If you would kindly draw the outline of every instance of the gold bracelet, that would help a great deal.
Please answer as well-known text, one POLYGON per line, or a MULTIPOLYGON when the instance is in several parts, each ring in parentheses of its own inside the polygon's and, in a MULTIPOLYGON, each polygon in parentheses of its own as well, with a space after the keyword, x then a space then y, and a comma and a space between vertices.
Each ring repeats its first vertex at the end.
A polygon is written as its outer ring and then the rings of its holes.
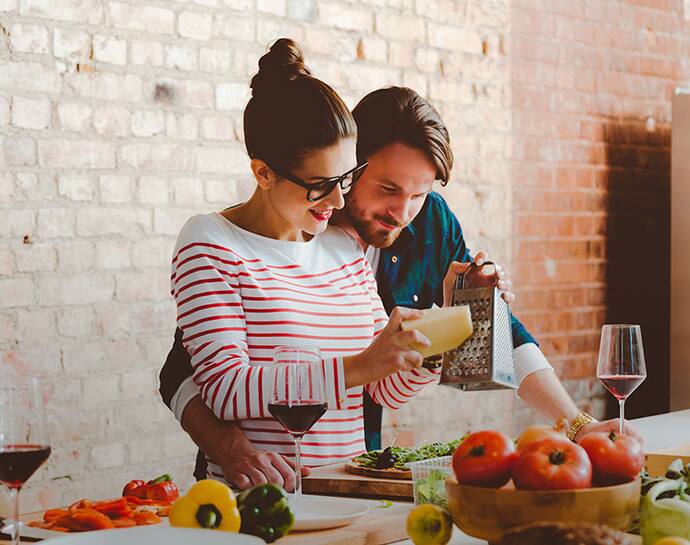
POLYGON ((567 437, 572 441, 575 442, 575 438, 578 432, 586 425, 593 422, 598 422, 592 416, 584 412, 581 412, 569 422, 566 432, 567 437))

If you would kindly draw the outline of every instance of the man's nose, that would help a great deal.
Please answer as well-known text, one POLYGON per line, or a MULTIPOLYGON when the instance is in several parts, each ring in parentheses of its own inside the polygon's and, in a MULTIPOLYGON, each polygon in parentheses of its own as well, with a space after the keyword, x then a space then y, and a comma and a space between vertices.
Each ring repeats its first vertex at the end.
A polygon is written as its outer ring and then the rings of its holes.
POLYGON ((399 199, 388 208, 387 212, 390 217, 396 220, 399 225, 405 225, 409 222, 410 208, 411 203, 410 199, 404 198, 406 199, 399 199))

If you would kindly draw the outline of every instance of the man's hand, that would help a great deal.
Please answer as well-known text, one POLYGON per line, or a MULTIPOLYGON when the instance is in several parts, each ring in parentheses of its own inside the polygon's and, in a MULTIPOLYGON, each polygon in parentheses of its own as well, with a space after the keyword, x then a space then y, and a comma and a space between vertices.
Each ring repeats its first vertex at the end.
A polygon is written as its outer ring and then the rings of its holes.
MULTIPOLYGON (((502 298, 509 304, 514 303, 515 297, 512 291, 512 282, 507 271, 497 264, 495 264, 495 273, 487 274, 480 272, 477 277, 479 286, 496 286, 501 292, 502 298)), ((453 292, 458 275, 467 271, 470 267, 470 263, 453 261, 450 265, 443 281, 444 306, 450 306, 453 292)), ((473 261, 476 265, 480 266, 489 260, 487 252, 481 251, 476 254, 473 261)))
MULTIPOLYGON (((257 450, 248 442, 241 446, 235 445, 231 454, 218 461, 222 468, 225 479, 236 489, 245 489, 267 483, 277 484, 289 492, 295 491, 295 467, 293 461, 275 452, 257 450)), ((310 472, 308 468, 302 466, 302 477, 308 476, 310 472)))
MULTIPOLYGON (((612 431, 618 433, 620 429, 620 419, 618 418, 600 422, 593 422, 586 425, 581 428, 575 437, 576 442, 589 433, 594 432, 610 432, 612 431)), ((624 427, 624 434, 632 437, 638 441, 644 448, 645 439, 626 419, 624 427)))

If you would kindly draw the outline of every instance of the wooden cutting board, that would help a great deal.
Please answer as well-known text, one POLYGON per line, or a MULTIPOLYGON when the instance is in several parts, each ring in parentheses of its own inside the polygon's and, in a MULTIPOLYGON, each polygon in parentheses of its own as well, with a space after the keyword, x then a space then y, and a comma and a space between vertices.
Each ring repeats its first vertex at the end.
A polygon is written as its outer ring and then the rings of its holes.
POLYGON ((386 469, 366 468, 354 462, 347 462, 345 465, 345 471, 349 473, 370 477, 386 479, 411 480, 412 478, 411 470, 402 470, 395 468, 386 469))
POLYGON ((412 501, 413 497, 412 480, 394 479, 360 475, 349 473, 345 470, 344 464, 333 464, 312 469, 311 475, 303 480, 303 488, 305 493, 325 495, 342 495, 380 499, 391 499, 401 501, 412 501))
POLYGON ((690 444, 685 444, 666 449, 648 453, 646 455, 646 464, 649 474, 653 476, 663 476, 666 472, 668 465, 676 459, 681 458, 684 464, 690 463, 690 444))
POLYGON ((279 545, 386 545, 407 539, 406 526, 406 518, 413 505, 397 503, 385 508, 376 507, 369 513, 356 520, 348 526, 341 528, 321 531, 299 532, 294 532, 276 542, 279 545))

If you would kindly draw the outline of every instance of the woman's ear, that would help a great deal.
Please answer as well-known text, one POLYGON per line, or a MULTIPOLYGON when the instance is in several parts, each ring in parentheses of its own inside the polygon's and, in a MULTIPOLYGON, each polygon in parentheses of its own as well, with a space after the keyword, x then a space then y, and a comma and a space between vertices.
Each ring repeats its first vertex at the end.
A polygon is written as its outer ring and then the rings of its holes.
POLYGON ((266 162, 258 159, 252 159, 250 165, 251 169, 258 184, 261 189, 268 190, 275 184, 278 179, 278 177, 266 162))

